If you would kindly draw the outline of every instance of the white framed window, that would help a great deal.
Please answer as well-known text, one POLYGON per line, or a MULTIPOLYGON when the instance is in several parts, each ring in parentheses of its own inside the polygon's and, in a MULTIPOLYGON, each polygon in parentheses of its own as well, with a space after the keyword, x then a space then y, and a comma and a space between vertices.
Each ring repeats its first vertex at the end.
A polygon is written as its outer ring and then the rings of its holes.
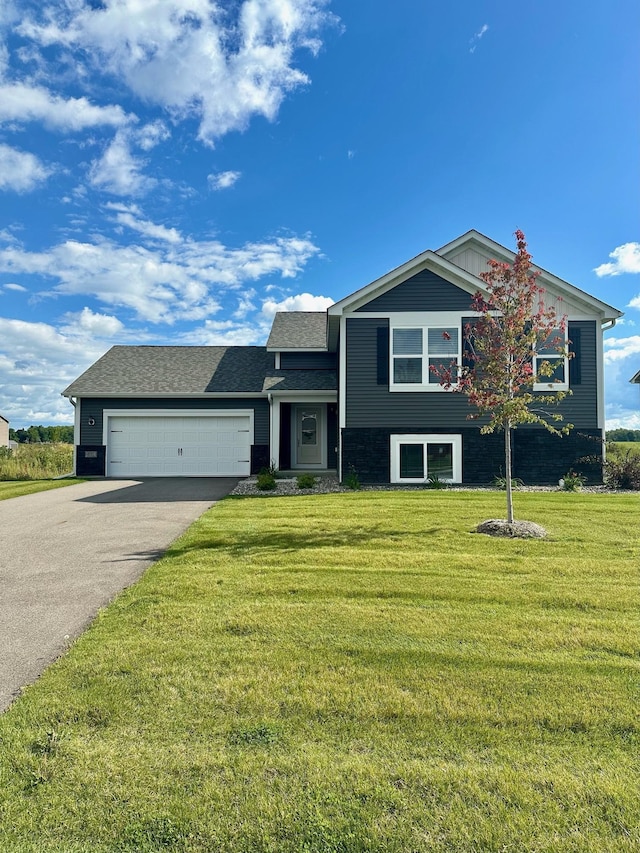
POLYGON ((462 436, 454 434, 408 434, 404 435, 391 435, 391 483, 423 483, 430 477, 436 477, 444 482, 457 483, 462 482, 462 436))
POLYGON ((390 389, 400 391, 424 390, 443 391, 440 379, 430 368, 434 367, 442 370, 451 368, 452 363, 461 364, 461 336, 459 326, 442 325, 424 326, 395 325, 391 327, 390 342, 391 351, 390 356, 391 368, 390 389))
POLYGON ((567 352, 567 340, 566 331, 558 328, 553 330, 547 338, 536 347, 533 358, 533 368, 537 380, 534 385, 534 390, 545 391, 563 391, 569 389, 569 368, 567 352), (543 362, 548 362, 553 369, 553 373, 548 376, 537 375, 543 362))

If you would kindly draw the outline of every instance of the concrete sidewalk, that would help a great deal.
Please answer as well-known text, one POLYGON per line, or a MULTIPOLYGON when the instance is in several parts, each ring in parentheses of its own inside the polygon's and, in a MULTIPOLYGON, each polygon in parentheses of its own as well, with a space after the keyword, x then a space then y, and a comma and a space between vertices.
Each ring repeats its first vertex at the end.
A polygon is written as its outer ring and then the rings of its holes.
POLYGON ((6 708, 25 685, 34 681, 44 670, 92 620, 99 608, 107 604, 120 590, 136 581, 147 567, 160 557, 173 540, 214 503, 230 492, 238 481, 234 478, 162 478, 146 480, 102 480, 0 501, 0 712, 6 708))

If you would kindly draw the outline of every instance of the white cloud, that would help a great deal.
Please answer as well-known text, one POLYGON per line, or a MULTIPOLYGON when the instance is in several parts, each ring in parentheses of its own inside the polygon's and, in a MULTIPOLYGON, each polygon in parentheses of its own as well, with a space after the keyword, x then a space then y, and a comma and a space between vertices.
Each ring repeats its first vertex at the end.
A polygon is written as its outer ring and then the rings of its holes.
POLYGON ((23 286, 16 283, 8 283, 2 286, 5 290, 9 290, 19 292, 27 292, 27 288, 23 286))
POLYGON ((316 53, 320 46, 318 33, 336 18, 326 11, 327 0, 248 0, 230 5, 198 0, 120 0, 99 5, 82 3, 44 4, 39 19, 26 18, 18 29, 21 35, 47 47, 80 48, 102 70, 122 78, 134 93, 148 102, 158 104, 178 117, 195 116, 200 120, 199 138, 209 145, 230 131, 245 129, 253 116, 261 115, 273 121, 285 94, 309 82, 307 76, 294 66, 295 52, 302 47, 316 53))
MULTIPOLYGON (((25 273, 56 280, 52 294, 92 295, 106 305, 124 307, 135 312, 139 318, 156 323, 172 323, 179 319, 205 319, 220 310, 217 294, 258 280, 264 276, 278 274, 285 279, 295 277, 319 250, 309 238, 284 237, 261 243, 249 243, 239 248, 230 248, 217 241, 182 240, 179 244, 165 243, 151 247, 136 245, 122 246, 106 239, 93 242, 65 241, 45 251, 30 253, 19 247, 8 246, 0 250, 0 271, 15 274, 25 273)), ((300 300, 300 305, 316 297, 302 295, 288 300, 300 300)), ((322 300, 322 307, 330 304, 332 300, 322 300)))
POLYGON ((29 192, 45 181, 51 173, 50 169, 44 166, 40 160, 31 153, 20 151, 4 144, 0 144, 0 190, 12 190, 18 192, 29 192))
POLYGON ((170 138, 170 133, 164 122, 158 120, 145 125, 140 129, 135 132, 136 139, 140 147, 145 151, 149 151, 162 142, 170 138))
POLYGON ((95 343, 89 335, 79 336, 65 334, 47 323, 34 323, 0 317, 0 375, 2 379, 0 386, 0 410, 16 428, 33 423, 57 423, 73 421, 73 411, 68 402, 60 396, 61 390, 103 354, 108 347, 104 342, 95 343))
POLYGON ((106 149, 100 159, 93 162, 89 174, 90 183, 95 187, 115 195, 130 196, 136 196, 148 191, 156 185, 156 181, 142 174, 141 171, 146 164, 144 160, 133 155, 130 150, 128 136, 123 132, 118 132, 106 149))
POLYGON ((616 338, 607 338, 604 342, 604 358, 605 364, 629 358, 631 356, 640 356, 640 336, 636 335, 635 336, 616 338))
POLYGON ((112 337, 121 333, 124 329, 123 323, 116 317, 91 311, 88 307, 84 307, 82 311, 73 313, 69 312, 64 316, 67 322, 63 329, 67 334, 74 335, 89 333, 93 336, 98 337, 112 337))
POLYGON ((290 296, 279 302, 272 299, 268 299, 263 302, 262 313, 268 317, 273 317, 276 312, 305 311, 324 311, 335 302, 330 297, 314 296, 309 293, 302 293, 296 295, 290 296))
POLYGON ((140 214, 139 208, 135 205, 128 207, 116 204, 106 204, 107 208, 116 210, 116 220, 119 224, 124 225, 152 240, 176 244, 182 241, 182 237, 180 233, 177 229, 156 224, 148 220, 139 218, 140 214))
POLYGON ((85 98, 64 98, 50 93, 46 88, 19 83, 7 83, 0 86, 0 122, 25 122, 38 121, 50 128, 58 130, 75 131, 105 125, 121 127, 136 117, 127 116, 120 106, 95 106, 85 98))
POLYGON ((215 191, 232 187, 241 176, 241 172, 237 171, 225 171, 220 173, 207 175, 207 178, 210 188, 215 191))
POLYGON ((474 53, 476 49, 478 43, 482 38, 489 28, 488 24, 484 24, 472 37, 469 42, 470 46, 469 51, 470 53, 474 53))
MULTIPOLYGON (((614 249, 609 255, 613 262, 600 265, 594 271, 599 277, 619 275, 625 273, 640 273, 640 242, 628 242, 614 249)), ((636 297, 639 303, 632 307, 640 307, 640 298, 636 297)))

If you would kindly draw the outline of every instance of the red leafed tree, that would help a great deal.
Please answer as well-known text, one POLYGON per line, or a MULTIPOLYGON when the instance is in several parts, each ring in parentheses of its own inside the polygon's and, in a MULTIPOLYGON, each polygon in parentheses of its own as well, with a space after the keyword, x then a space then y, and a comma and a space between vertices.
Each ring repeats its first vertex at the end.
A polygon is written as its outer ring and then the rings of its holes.
POLYGON ((564 390, 546 394, 534 391, 534 385, 541 383, 552 389, 554 384, 566 384, 564 375, 567 365, 566 315, 561 315, 555 305, 546 305, 544 288, 537 284, 538 273, 531 269, 531 256, 528 251, 524 233, 518 230, 515 234, 518 250, 513 264, 490 260, 489 269, 480 276, 486 284, 486 293, 478 292, 473 297, 471 311, 479 316, 464 329, 465 363, 439 372, 441 383, 449 389, 465 393, 477 411, 470 418, 489 417, 480 430, 484 434, 503 429, 505 438, 505 471, 507 498, 507 521, 513 524, 511 432, 518 424, 538 424, 556 435, 565 434, 572 428, 571 424, 558 425, 563 421, 562 415, 548 410, 568 394, 564 390))

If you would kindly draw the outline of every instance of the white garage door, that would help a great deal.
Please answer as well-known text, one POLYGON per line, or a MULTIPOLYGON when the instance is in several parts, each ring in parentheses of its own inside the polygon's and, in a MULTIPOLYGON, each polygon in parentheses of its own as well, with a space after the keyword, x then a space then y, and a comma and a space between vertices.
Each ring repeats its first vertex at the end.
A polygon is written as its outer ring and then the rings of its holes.
POLYGON ((189 416, 163 415, 109 416, 107 420, 107 475, 129 477, 158 476, 248 476, 250 471, 251 420, 249 414, 189 416))

